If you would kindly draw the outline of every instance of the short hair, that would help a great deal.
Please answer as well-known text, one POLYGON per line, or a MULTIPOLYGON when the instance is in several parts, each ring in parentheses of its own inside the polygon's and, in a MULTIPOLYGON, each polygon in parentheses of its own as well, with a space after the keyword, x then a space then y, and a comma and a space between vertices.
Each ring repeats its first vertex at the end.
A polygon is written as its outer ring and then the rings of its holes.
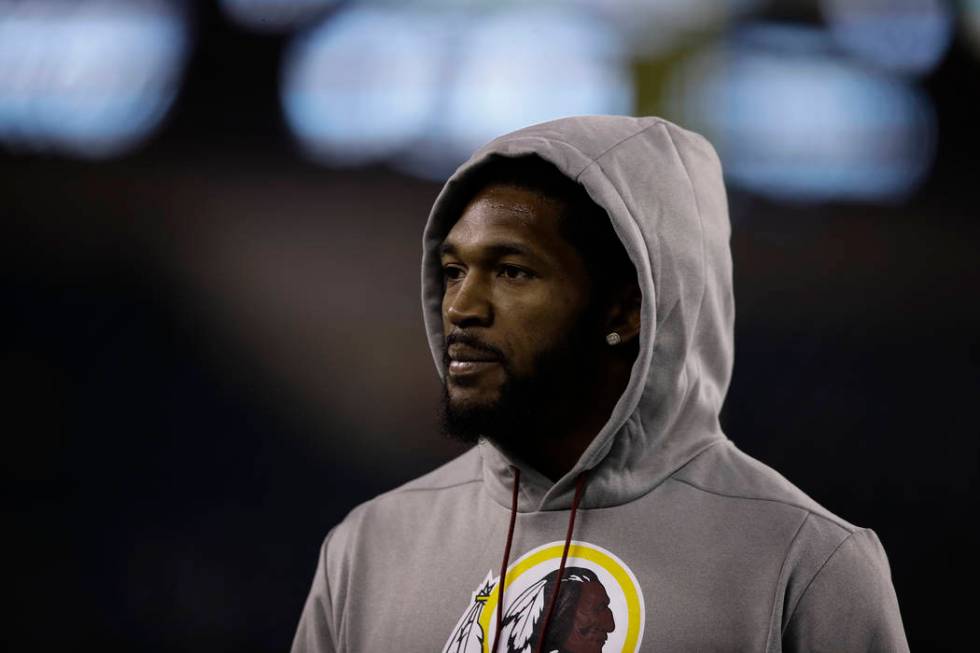
POLYGON ((492 155, 465 178, 465 185, 460 197, 459 214, 479 192, 491 185, 508 185, 528 190, 542 197, 556 201, 563 207, 559 225, 560 232, 582 257, 596 293, 592 301, 599 300, 604 295, 637 279, 636 271, 621 241, 614 231, 607 212, 592 200, 584 186, 560 172, 556 166, 535 154, 514 157, 492 155))

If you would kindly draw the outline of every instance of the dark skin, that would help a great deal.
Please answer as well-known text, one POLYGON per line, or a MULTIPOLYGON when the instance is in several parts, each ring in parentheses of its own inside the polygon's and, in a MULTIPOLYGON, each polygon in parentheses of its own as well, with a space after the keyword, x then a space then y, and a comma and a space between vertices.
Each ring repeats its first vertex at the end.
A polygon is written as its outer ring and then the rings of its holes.
MULTIPOLYGON (((580 253, 559 231, 559 219, 565 209, 562 202, 519 187, 498 184, 486 187, 474 197, 444 240, 442 261, 445 284, 442 313, 444 334, 462 334, 498 352, 514 375, 534 376, 534 358, 572 328, 587 328, 587 342, 596 344, 582 355, 590 357, 589 375, 570 374, 559 390, 568 401, 535 407, 541 424, 548 424, 548 436, 522 438, 518 450, 513 452, 553 481, 568 473, 606 421, 628 383, 633 360, 616 350, 640 335, 640 291, 635 281, 604 296, 602 308, 588 324, 579 321, 593 298, 592 283, 580 253), (604 339, 610 331, 617 331, 623 343, 611 348, 604 339)), ((447 389, 453 405, 493 405, 508 374, 499 360, 479 362, 453 360, 447 372, 447 389)), ((474 358, 472 351, 455 351, 456 359, 474 358)))

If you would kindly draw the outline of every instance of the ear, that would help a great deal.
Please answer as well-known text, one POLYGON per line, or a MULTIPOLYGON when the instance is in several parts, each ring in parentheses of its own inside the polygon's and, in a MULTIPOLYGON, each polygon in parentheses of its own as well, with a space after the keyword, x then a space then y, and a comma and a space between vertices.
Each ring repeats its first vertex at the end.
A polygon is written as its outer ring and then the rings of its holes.
POLYGON ((615 295, 609 306, 607 314, 605 334, 614 331, 618 333, 622 342, 626 343, 638 337, 640 330, 642 293, 637 283, 630 283, 620 289, 615 295))

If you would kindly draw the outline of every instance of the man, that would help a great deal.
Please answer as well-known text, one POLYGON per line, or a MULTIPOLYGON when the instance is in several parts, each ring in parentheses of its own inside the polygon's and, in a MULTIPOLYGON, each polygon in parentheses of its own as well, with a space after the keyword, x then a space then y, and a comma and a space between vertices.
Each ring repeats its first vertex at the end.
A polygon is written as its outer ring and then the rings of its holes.
POLYGON ((447 431, 478 446, 435 471, 356 508, 327 535, 293 644, 293 651, 441 651, 455 653, 570 650, 569 609, 592 611, 579 619, 579 651, 903 651, 908 650, 886 556, 875 534, 832 515, 771 469, 743 453, 722 433, 718 417, 732 371, 734 313, 726 197, 716 153, 704 138, 659 118, 588 116, 542 123, 501 137, 484 146, 456 171, 435 202, 423 235, 422 299, 429 344, 444 387, 443 422, 447 431))

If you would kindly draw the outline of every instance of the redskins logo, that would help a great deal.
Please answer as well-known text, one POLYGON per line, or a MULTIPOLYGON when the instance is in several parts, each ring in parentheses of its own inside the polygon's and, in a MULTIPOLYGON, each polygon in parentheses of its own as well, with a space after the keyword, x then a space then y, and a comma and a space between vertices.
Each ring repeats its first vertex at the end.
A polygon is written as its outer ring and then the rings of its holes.
MULTIPOLYGON (((552 542, 528 552, 508 567, 504 590, 504 618, 497 653, 532 653, 537 646, 545 610, 556 589, 560 589, 542 651, 553 653, 636 653, 642 640, 645 614, 643 595, 636 578, 624 562, 607 550, 584 542, 572 541, 561 580, 557 575, 565 542, 552 542)), ((491 570, 472 596, 472 600, 447 641, 443 653, 491 653, 497 619, 497 578, 491 570)))

